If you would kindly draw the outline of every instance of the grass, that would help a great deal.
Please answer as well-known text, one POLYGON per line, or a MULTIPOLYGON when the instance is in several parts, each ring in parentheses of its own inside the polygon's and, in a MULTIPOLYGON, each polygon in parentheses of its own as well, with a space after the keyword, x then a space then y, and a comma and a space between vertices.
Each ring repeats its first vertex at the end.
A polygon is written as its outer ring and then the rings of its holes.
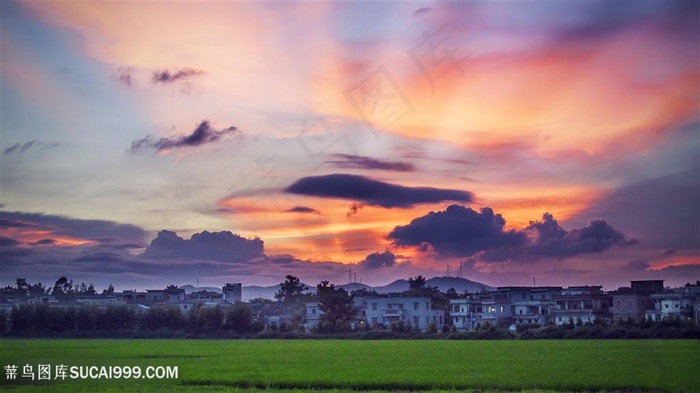
POLYGON ((697 376, 700 365, 700 342, 692 340, 635 340, 485 341, 391 340, 385 341, 275 340, 0 340, 0 368, 9 363, 18 365, 37 364, 159 366, 179 366, 179 379, 172 380, 70 380, 31 385, 25 380, 9 385, 4 375, 0 375, 0 391, 49 392, 57 391, 86 392, 130 391, 155 392, 246 391, 257 389, 308 391, 415 391, 460 390, 493 391, 528 391, 537 389, 556 392, 611 391, 656 391, 672 393, 700 392, 700 381, 697 376))

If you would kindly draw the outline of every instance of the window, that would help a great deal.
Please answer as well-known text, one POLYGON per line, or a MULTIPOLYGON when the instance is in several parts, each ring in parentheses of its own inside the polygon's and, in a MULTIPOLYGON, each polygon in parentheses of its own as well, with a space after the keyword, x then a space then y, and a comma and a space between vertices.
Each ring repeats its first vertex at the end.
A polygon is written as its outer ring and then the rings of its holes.
POLYGON ((669 308, 669 305, 668 304, 664 304, 664 308, 669 308))
POLYGON ((377 310, 377 303, 372 303, 372 310, 375 311, 377 310))
POLYGON ((418 326, 419 322, 419 318, 417 317, 413 317, 413 324, 416 326, 418 326))
POLYGON ((413 305, 413 309, 415 310, 419 310, 419 302, 414 302, 413 305))
POLYGON ((378 323, 378 318, 376 317, 372 317, 372 324, 375 325, 378 323))
POLYGON ((633 305, 633 300, 631 299, 628 300, 628 304, 631 308, 633 305))
POLYGON ((621 306, 621 300, 618 299, 617 302, 617 306, 621 306))
POLYGON ((503 313, 504 312, 504 308, 502 305, 500 308, 500 313, 503 313))
POLYGON ((521 308, 519 311, 520 316, 521 315, 523 314, 523 310, 521 308))
POLYGON ((316 315, 316 308, 312 308, 312 315, 316 315))

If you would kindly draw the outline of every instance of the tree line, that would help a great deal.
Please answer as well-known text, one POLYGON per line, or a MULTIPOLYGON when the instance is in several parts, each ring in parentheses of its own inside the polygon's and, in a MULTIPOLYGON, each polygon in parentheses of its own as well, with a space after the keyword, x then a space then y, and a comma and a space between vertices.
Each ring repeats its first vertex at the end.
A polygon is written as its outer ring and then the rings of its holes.
MULTIPOLYGON (((552 324, 540 325, 518 325, 516 332, 509 329, 510 325, 481 323, 474 331, 459 332, 447 323, 440 332, 433 324, 424 332, 416 331, 409 323, 399 322, 386 326, 354 325, 358 309, 352 305, 354 296, 377 296, 376 292, 363 290, 350 293, 325 280, 319 283, 313 293, 295 276, 288 274, 275 295, 276 302, 264 299, 258 299, 225 307, 206 307, 199 304, 184 313, 174 304, 161 304, 142 309, 135 305, 113 304, 103 307, 87 304, 76 306, 67 301, 60 305, 18 303, 10 311, 0 310, 0 335, 38 337, 215 337, 305 338, 318 337, 372 339, 400 338, 489 339, 646 338, 700 338, 700 328, 691 321, 679 319, 654 322, 643 318, 611 322, 600 318, 592 324, 573 323, 557 326, 552 324), (267 308, 284 310, 289 318, 279 325, 269 324, 266 328, 260 315, 255 316, 254 311, 267 308), (306 303, 316 303, 319 309, 318 324, 310 331, 306 331, 306 303)), ((16 287, 5 287, 23 296, 63 296, 63 301, 80 294, 96 295, 94 285, 74 285, 72 281, 61 276, 50 289, 40 284, 29 284, 25 279, 17 278, 16 287)), ((426 286, 425 278, 418 276, 409 278, 409 289, 401 295, 430 297, 434 307, 446 307, 457 292, 443 294, 436 288, 426 286)), ((113 294, 114 288, 110 285, 102 294, 113 294)))
POLYGON ((24 304, 14 307, 10 311, 0 310, 0 334, 30 337, 63 336, 67 337, 76 336, 143 337, 149 336, 166 337, 195 337, 232 336, 258 332, 264 329, 263 324, 254 320, 251 306, 242 302, 225 309, 221 307, 194 307, 189 313, 182 313, 175 305, 158 305, 145 310, 139 310, 123 304, 98 307, 90 305, 72 306, 49 306, 45 304, 24 304))

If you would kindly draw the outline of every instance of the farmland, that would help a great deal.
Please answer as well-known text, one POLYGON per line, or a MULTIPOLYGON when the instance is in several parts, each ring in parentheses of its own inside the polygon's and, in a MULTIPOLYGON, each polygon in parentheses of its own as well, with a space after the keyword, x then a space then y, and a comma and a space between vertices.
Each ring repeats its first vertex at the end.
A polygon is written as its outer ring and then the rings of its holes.
POLYGON ((0 341, 0 365, 19 365, 17 380, 7 381, 4 369, 0 379, 0 390, 23 392, 97 392, 120 391, 151 392, 246 391, 263 389, 281 391, 293 389, 340 392, 346 390, 379 391, 395 390, 416 391, 456 390, 501 391, 527 391, 536 389, 559 392, 635 390, 676 393, 700 391, 697 373, 700 363, 700 344, 692 340, 613 340, 497 341, 395 340, 385 341, 279 340, 4 340, 0 341), (72 379, 33 382, 21 376, 24 364, 33 365, 35 372, 38 364, 88 366, 178 366, 177 379, 72 379))

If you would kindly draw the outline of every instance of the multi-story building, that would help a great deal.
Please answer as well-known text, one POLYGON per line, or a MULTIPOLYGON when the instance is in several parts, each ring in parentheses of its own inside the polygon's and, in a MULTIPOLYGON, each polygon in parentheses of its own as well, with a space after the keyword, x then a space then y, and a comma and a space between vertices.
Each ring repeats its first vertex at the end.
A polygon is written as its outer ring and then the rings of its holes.
POLYGON ((543 325, 547 323, 554 322, 552 314, 555 304, 554 297, 562 294, 562 287, 547 287, 535 287, 519 288, 513 292, 513 296, 511 296, 512 314, 512 321, 516 324, 538 324, 543 325))
POLYGON ((663 280, 646 280, 644 281, 631 281, 630 287, 626 288, 621 288, 616 291, 609 293, 612 297, 613 302, 610 310, 614 320, 628 319, 630 318, 635 319, 643 317, 646 311, 654 307, 654 303, 650 295, 663 291, 663 280))
POLYGON ((678 318, 683 318, 694 319, 696 323, 699 323, 700 315, 698 312, 700 308, 700 280, 693 284, 687 284, 683 287, 678 288, 674 290, 667 290, 663 292, 651 295, 651 299, 653 302, 653 309, 650 309, 645 312, 645 317, 654 321, 658 320, 678 318))
POLYGON ((423 330, 427 330, 431 324, 435 325, 438 330, 443 328, 445 321, 445 311, 440 309, 433 309, 430 297, 365 297, 357 298, 356 304, 359 305, 361 318, 371 326, 375 326, 382 325, 389 328, 393 323, 402 322, 406 324, 410 324, 414 329, 423 330))
POLYGON ((118 302, 130 304, 135 303, 142 303, 146 302, 147 297, 147 293, 134 290, 123 290, 122 292, 116 293, 115 291, 114 295, 118 302))
POLYGON ((458 330, 474 330, 482 320, 483 307, 482 304, 482 295, 470 295, 466 298, 450 299, 450 315, 453 327, 458 330))
POLYGON ((483 322, 487 322, 492 325, 505 324, 545 324, 553 321, 551 312, 554 307, 554 296, 561 295, 562 287, 520 287, 510 286, 508 287, 500 287, 496 290, 488 293, 471 295, 463 299, 451 299, 450 304, 450 314, 453 326, 459 330, 473 330, 483 322))
POLYGON ((319 307, 319 303, 305 303, 305 317, 306 321, 305 328, 306 330, 310 330, 316 327, 319 323, 322 312, 319 307))
POLYGON ((600 286, 575 286, 562 289, 562 294, 554 296, 555 307, 552 311, 554 323, 560 325, 570 323, 592 323, 598 319, 611 317, 610 309, 612 305, 612 296, 603 293, 600 286))
POLYGON ((227 283, 223 286, 222 290, 224 298, 227 302, 232 303, 240 302, 242 299, 242 283, 227 283))

